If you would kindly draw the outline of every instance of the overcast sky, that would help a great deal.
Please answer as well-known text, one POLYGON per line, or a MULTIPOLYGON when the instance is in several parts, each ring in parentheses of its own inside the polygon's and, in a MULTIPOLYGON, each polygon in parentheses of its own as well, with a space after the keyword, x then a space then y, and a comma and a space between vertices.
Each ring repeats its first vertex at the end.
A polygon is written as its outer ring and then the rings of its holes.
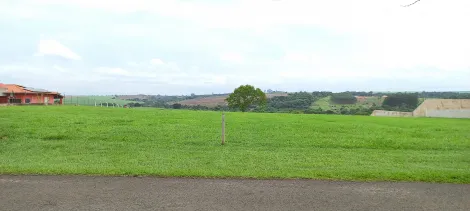
POLYGON ((190 0, 1 0, 0 5, 0 83, 12 83, 62 92, 68 94, 155 94, 226 93, 243 84, 251 84, 264 89, 295 91, 329 90, 334 91, 359 90, 370 91, 419 91, 470 90, 470 0, 423 0, 410 7, 400 7, 415 0, 190 0))

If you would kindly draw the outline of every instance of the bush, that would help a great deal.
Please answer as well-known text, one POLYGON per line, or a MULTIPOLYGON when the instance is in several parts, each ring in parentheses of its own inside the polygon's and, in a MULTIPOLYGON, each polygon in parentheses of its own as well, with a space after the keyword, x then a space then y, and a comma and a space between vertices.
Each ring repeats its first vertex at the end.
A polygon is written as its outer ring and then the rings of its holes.
POLYGON ((176 103, 175 102, 172 106, 173 109, 181 109, 182 108, 182 104, 176 103))
POLYGON ((393 94, 389 95, 384 99, 383 106, 407 108, 408 109, 415 109, 418 105, 419 100, 418 99, 418 94, 416 93, 396 93, 398 94, 393 94))

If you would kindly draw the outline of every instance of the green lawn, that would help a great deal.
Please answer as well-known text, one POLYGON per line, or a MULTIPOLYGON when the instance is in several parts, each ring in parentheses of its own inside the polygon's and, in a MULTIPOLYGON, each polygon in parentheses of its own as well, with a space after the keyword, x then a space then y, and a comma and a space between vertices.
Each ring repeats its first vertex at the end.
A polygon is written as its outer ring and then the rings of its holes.
POLYGON ((211 112, 156 109, 137 109, 61 106, 14 106, 0 108, 0 174, 82 174, 105 175, 141 175, 219 177, 339 179, 346 180, 394 180, 461 183, 470 183, 470 119, 396 118, 360 116, 310 115, 246 113, 226 113, 227 145, 220 146, 220 126, 221 112, 211 112))

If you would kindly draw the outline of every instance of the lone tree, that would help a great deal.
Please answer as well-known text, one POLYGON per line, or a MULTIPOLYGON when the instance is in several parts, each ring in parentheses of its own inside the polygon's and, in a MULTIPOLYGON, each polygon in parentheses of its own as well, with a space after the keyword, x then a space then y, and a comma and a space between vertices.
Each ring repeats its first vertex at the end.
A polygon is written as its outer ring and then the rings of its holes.
POLYGON ((234 92, 225 100, 227 101, 230 108, 238 108, 243 112, 247 111, 250 106, 255 105, 262 106, 266 105, 267 99, 267 98, 264 92, 260 89, 250 85, 243 85, 234 90, 234 92))

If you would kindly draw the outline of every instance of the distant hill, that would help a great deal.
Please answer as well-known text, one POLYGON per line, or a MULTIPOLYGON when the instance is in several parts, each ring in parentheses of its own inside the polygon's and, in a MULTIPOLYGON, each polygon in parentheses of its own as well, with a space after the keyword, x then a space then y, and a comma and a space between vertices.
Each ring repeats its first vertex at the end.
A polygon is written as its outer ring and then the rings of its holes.
POLYGON ((144 99, 148 99, 153 95, 149 95, 140 94, 136 95, 118 95, 117 98, 123 100, 138 99, 142 100, 144 99))
MULTIPOLYGON (((179 101, 178 103, 182 104, 183 105, 188 105, 193 106, 198 105, 210 107, 215 107, 219 105, 223 106, 228 104, 224 101, 228 96, 229 95, 224 95, 222 96, 216 96, 204 97, 179 101)), ((271 94, 266 94, 268 98, 271 98, 277 96, 286 96, 289 94, 285 93, 269 93, 271 94)))
POLYGON ((323 110, 340 111, 341 107, 354 108, 369 108, 373 106, 381 106, 384 99, 384 97, 372 96, 368 97, 364 96, 356 96, 357 102, 354 104, 337 104, 330 101, 330 96, 328 96, 315 101, 311 107, 313 109, 321 108, 323 110))
POLYGON ((89 105, 95 105, 96 101, 96 104, 105 103, 113 103, 121 105, 126 105, 126 104, 134 102, 129 100, 124 100, 117 98, 113 95, 105 96, 80 96, 76 95, 76 96, 69 95, 64 97, 64 104, 68 104, 89 105))

